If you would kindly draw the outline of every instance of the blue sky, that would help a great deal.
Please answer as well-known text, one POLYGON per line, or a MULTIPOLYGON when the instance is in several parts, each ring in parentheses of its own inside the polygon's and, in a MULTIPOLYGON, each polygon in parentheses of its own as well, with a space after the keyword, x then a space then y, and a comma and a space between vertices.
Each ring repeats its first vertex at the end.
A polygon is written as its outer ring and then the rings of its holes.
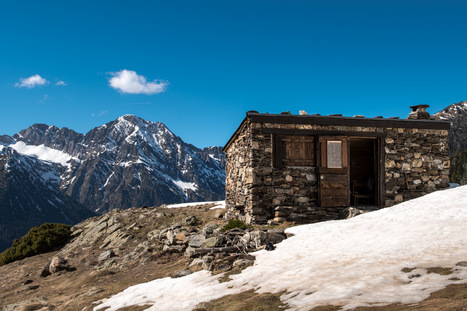
POLYGON ((134 114, 148 120, 163 122, 182 139, 199 147, 225 144, 249 110, 272 113, 305 110, 309 113, 377 116, 406 118, 413 104, 429 104, 429 112, 434 113, 453 103, 467 100, 467 24, 465 20, 467 1, 393 0, 300 1, 250 0, 220 1, 4 1, 0 2, 0 134, 12 135, 34 123, 43 123, 70 128, 82 133, 126 114, 134 114))

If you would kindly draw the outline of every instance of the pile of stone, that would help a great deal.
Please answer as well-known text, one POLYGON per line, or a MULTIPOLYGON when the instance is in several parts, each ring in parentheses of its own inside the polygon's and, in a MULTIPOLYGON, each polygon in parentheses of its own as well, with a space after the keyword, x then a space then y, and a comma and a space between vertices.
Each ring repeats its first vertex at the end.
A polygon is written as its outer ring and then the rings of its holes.
POLYGON ((223 232, 216 223, 210 223, 200 229, 196 227, 197 221, 196 216, 189 216, 183 221, 184 225, 177 223, 166 229, 152 231, 148 234, 151 239, 157 239, 164 243, 162 251, 172 253, 184 253, 185 257, 193 258, 189 271, 181 271, 178 276, 183 276, 190 272, 201 270, 208 270, 216 272, 221 272, 230 270, 237 267, 241 269, 252 264, 255 258, 247 253, 263 249, 274 250, 274 244, 281 242, 287 237, 282 229, 256 230, 249 228, 244 229, 236 228, 223 232))

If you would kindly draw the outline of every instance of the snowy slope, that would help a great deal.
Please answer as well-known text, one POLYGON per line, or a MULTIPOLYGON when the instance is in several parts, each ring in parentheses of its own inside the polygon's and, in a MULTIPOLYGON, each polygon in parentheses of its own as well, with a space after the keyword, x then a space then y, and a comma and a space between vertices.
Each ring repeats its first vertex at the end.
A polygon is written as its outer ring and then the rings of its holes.
MULTIPOLYGON (((46 222, 56 222, 70 224, 74 224, 95 214, 90 211, 80 204, 59 191, 59 184, 61 179, 56 167, 60 165, 53 162, 40 160, 35 156, 18 153, 14 148, 0 145, 0 252, 10 246, 13 240, 22 236, 32 227, 40 225, 46 222)), ((41 152, 43 156, 48 153, 41 152)))
POLYGON ((289 305, 289 310, 308 310, 321 305, 341 305, 345 311, 359 306, 374 306, 399 302, 407 304, 419 302, 427 298, 433 292, 441 289, 450 284, 467 283, 467 266, 457 264, 467 259, 467 186, 432 193, 393 207, 362 215, 351 219, 299 226, 288 229, 294 236, 280 243, 273 252, 261 251, 256 253, 256 263, 239 274, 231 276, 232 281, 219 284, 218 280, 222 275, 213 276, 207 271, 201 271, 182 278, 164 278, 133 286, 118 294, 102 301, 93 309, 112 311, 125 306, 138 305, 154 305, 146 310, 174 310, 174 301, 177 301, 177 310, 192 310, 198 303, 253 289, 258 293, 286 291, 280 299, 289 305), (429 267, 443 267, 452 268, 452 275, 443 275, 426 272, 429 267), (403 272, 403 268, 416 268, 409 272, 403 272))

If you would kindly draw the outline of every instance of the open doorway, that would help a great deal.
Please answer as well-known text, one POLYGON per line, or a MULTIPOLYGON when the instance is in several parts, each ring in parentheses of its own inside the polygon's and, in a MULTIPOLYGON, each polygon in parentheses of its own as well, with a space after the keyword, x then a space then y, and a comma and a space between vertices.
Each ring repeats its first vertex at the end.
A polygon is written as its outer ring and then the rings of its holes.
POLYGON ((378 146, 378 142, 377 138, 366 138, 357 137, 349 139, 350 145, 349 151, 350 159, 350 204, 354 206, 378 206, 378 195, 377 191, 378 187, 378 169, 377 164, 378 146))

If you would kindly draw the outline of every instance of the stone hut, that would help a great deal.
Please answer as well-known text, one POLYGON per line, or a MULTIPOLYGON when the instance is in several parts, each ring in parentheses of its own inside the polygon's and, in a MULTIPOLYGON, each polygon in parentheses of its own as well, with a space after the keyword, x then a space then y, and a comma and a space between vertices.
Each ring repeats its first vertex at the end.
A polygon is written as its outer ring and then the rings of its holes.
POLYGON ((239 127, 223 149, 226 155, 226 205, 228 217, 241 219, 249 223, 265 223, 270 220, 306 223, 339 218, 345 208, 351 206, 366 206, 370 208, 380 208, 390 206, 449 186, 449 163, 447 139, 450 122, 433 120, 426 111, 427 105, 412 106, 412 111, 407 119, 356 116, 352 117, 310 115, 303 111, 298 116, 288 113, 272 114, 249 111, 239 127))

